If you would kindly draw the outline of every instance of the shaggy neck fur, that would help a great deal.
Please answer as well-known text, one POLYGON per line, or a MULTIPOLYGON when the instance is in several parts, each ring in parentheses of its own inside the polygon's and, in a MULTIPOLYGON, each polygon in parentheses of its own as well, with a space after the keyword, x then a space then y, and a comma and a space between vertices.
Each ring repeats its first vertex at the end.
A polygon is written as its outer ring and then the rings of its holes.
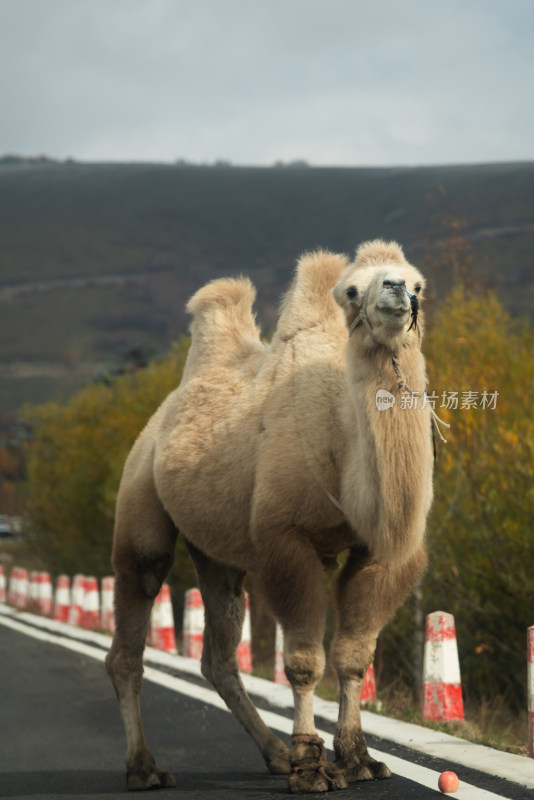
POLYGON ((354 330, 347 346, 347 373, 350 410, 346 424, 353 437, 353 444, 349 446, 349 466, 343 485, 342 504, 357 533, 377 560, 401 564, 407 561, 422 544, 426 518, 432 498, 432 461, 429 408, 421 409, 426 381, 425 365, 419 346, 419 337, 413 331, 403 337, 405 342, 397 349, 399 364, 411 392, 420 393, 416 409, 402 407, 402 391, 397 388, 398 380, 391 363, 392 352, 389 347, 375 345, 362 325, 354 330), (394 406, 379 411, 375 397, 380 389, 389 391, 395 398, 394 406))

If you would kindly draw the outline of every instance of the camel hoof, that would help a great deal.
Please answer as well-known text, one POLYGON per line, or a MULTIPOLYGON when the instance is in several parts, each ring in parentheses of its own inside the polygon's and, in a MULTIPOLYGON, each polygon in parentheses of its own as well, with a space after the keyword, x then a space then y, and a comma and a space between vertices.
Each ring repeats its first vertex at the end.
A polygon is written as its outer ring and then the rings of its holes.
POLYGON ((368 765, 363 765, 352 770, 352 772, 348 772, 348 777, 351 782, 363 781, 367 781, 374 780, 374 775, 372 771, 368 765))
POLYGON ((308 793, 334 791, 345 789, 348 787, 348 783, 343 773, 333 764, 327 764, 314 767, 304 768, 298 768, 292 771, 288 781, 289 790, 293 793, 308 793))
POLYGON ((306 735, 294 735, 292 739, 291 756, 291 772, 288 783, 289 789, 292 793, 306 793, 335 791, 347 788, 348 783, 342 770, 336 765, 327 762, 323 740, 316 736, 306 735))
POLYGON ((159 772, 152 772, 147 775, 141 775, 137 773, 132 773, 127 775, 127 789, 130 791, 139 791, 160 788, 171 788, 176 786, 175 778, 171 773, 159 772))
POLYGON ((373 773, 374 780, 379 780, 391 778, 392 774, 390 770, 387 765, 383 762, 378 762, 376 761, 370 765, 369 765, 373 773))
POLYGON ((265 758, 266 765, 270 773, 274 775, 289 775, 291 770, 291 766, 289 749, 283 745, 281 745, 276 754, 265 758))
POLYGON ((341 764, 337 764, 344 772, 349 782, 376 780, 386 779, 391 777, 391 772, 384 762, 370 761, 363 764, 360 763, 349 766, 341 764))
POLYGON ((176 784, 175 778, 172 774, 160 771, 157 766, 152 756, 138 761, 127 771, 127 777, 126 781, 127 789, 131 791, 138 791, 159 788, 173 788, 176 784))

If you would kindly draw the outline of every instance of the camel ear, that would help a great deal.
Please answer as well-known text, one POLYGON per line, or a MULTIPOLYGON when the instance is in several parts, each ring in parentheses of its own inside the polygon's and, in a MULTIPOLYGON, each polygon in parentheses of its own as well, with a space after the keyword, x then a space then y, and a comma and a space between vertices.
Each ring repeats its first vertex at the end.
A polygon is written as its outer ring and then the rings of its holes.
POLYGON ((332 293, 335 300, 346 312, 353 306, 359 306, 359 295, 358 288, 352 283, 346 285, 344 281, 339 281, 332 290, 332 293))

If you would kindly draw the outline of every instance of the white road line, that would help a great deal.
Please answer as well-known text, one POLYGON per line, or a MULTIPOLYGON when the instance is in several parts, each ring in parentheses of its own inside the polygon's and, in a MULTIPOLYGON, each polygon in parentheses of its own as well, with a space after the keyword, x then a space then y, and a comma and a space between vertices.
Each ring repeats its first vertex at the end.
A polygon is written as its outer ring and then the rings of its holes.
MULTIPOLYGON (((453 765, 461 765, 534 789, 534 762, 530 759, 471 742, 452 735, 423 726, 394 719, 363 710, 362 715, 363 728, 366 733, 443 760, 453 765)), ((108 649, 111 636, 87 630, 26 612, 20 614, 8 606, 0 604, 0 614, 15 615, 33 625, 108 649)), ((265 700, 273 706, 285 709, 293 709, 293 696, 290 688, 250 675, 242 674, 242 680, 248 692, 265 700)), ((156 667, 163 666, 201 678, 199 661, 147 647, 145 651, 145 661, 156 667)), ((338 704, 315 697, 315 715, 335 724, 337 720, 338 704)))
MULTIPOLYGON (((0 606, 0 624, 39 640, 54 644, 103 662, 106 654, 100 647, 91 646, 85 642, 57 635, 17 620, 12 610, 5 606, 0 606)), ((207 687, 198 685, 178 677, 160 671, 145 664, 144 678, 153 683, 229 713, 226 704, 215 691, 207 687)), ((437 791, 438 772, 404 760, 395 756, 370 748, 371 755, 378 760, 385 761, 394 773, 429 788, 437 791)), ((471 785, 461 781, 459 790, 454 794, 455 800, 502 800, 503 796, 471 785)), ((267 727, 288 734, 292 734, 292 720, 270 711, 258 710, 267 727)), ((333 735, 325 731, 318 730, 318 734, 323 738, 328 749, 333 750, 333 735)), ((31 621, 37 620, 46 622, 46 627, 53 627, 63 631, 67 627, 60 623, 49 624, 54 621, 32 616, 31 621)), ((109 644, 111 639, 100 634, 96 634, 99 642, 109 644)), ((88 640, 95 635, 83 630, 83 638, 88 640)), ((532 781, 526 784, 521 779, 521 784, 534 786, 534 775, 532 781)), ((198 665, 190 672, 199 672, 198 665)), ((241 676, 245 679, 251 676, 241 676)))
MULTIPOLYGON (((205 687, 199 687, 179 678, 167 674, 150 667, 145 667, 144 677, 148 680, 166 688, 200 700, 219 709, 228 711, 227 706, 217 693, 205 687)), ((387 763, 392 772, 436 791, 440 773, 430 769, 377 750, 369 747, 369 751, 373 758, 387 763)), ((454 796, 458 800, 501 800, 502 796, 466 783, 462 781, 459 789, 454 796)), ((266 725, 273 730, 288 734, 292 733, 293 723, 291 719, 272 712, 259 709, 259 713, 266 725)), ((318 729, 318 735, 324 739, 326 748, 333 751, 333 734, 318 729)))
MULTIPOLYGON (((449 734, 418 725, 393 719, 364 710, 361 715, 365 732, 423 753, 440 758, 454 765, 461 765, 505 779, 528 788, 534 788, 534 763, 529 759, 470 742, 449 734)), ((26 612, 20 614, 8 606, 0 604, 0 612, 23 620, 33 625, 83 641, 97 644, 107 650, 110 644, 110 636, 87 630, 26 612)), ((293 699, 291 689, 251 675, 242 674, 242 679, 247 691, 267 701, 274 706, 285 709, 293 709, 293 699)), ((145 651, 145 661, 153 665, 166 667, 201 677, 199 662, 193 659, 167 653, 147 647, 145 651)), ((335 724, 338 711, 338 704, 315 697, 315 710, 317 716, 335 724)))
POLYGON ((70 650, 103 662, 106 655, 105 651, 93 646, 88 645, 82 642, 59 636, 37 629, 32 626, 22 623, 13 618, 7 617, 0 615, 0 624, 19 632, 23 633, 41 641, 58 645, 70 650))

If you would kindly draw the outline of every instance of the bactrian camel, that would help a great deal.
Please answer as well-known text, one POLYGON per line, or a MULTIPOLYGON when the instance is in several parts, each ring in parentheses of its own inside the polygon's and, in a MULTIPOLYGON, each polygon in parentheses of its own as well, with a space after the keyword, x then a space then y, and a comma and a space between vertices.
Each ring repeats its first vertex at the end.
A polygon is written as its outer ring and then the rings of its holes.
POLYGON ((251 309, 255 293, 248 279, 218 279, 201 288, 190 300, 192 342, 180 387, 169 395, 138 438, 125 465, 117 503, 114 547, 116 631, 106 665, 117 694, 127 736, 127 786, 132 789, 174 785, 174 776, 159 769, 144 739, 139 707, 143 652, 152 604, 173 562, 173 548, 179 531, 184 537, 196 567, 205 609, 205 630, 201 670, 257 744, 271 774, 288 774, 292 793, 344 789, 350 781, 388 778, 389 768, 370 757, 362 730, 359 706, 363 678, 373 658, 377 636, 415 584, 425 567, 425 523, 432 496, 431 414, 424 400, 426 373, 420 346, 423 322, 420 304, 425 279, 407 262, 399 245, 378 240, 361 245, 352 264, 346 257, 322 251, 303 255, 283 304, 271 344, 262 344, 251 309), (235 660, 245 609, 244 578, 249 569, 257 575, 267 602, 283 628, 285 670, 294 693, 294 727, 289 748, 267 728, 244 690, 235 660), (326 609, 324 569, 337 567, 336 556, 347 551, 335 583, 338 623, 331 653, 340 687, 339 717, 334 740, 335 762, 327 763, 324 745, 314 726, 313 695, 325 667, 323 644, 326 609), (377 391, 388 391, 397 402, 379 409, 377 391), (420 398, 416 403, 400 402, 405 390, 420 398))

